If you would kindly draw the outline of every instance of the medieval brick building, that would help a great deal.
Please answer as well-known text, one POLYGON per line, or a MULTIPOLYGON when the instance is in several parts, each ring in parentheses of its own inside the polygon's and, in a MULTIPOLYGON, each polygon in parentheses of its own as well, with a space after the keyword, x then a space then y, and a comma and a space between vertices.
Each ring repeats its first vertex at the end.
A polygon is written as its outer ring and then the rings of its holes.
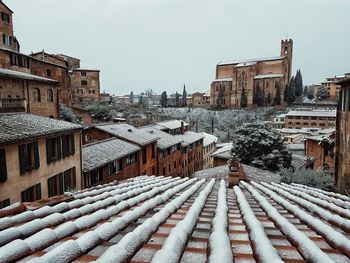
POLYGON ((254 105, 261 106, 282 105, 284 101, 284 91, 286 86, 289 82, 291 77, 293 46, 293 42, 291 39, 281 40, 281 47, 280 56, 267 58, 257 59, 240 60, 232 62, 223 62, 216 65, 216 78, 211 84, 210 92, 211 98, 210 104, 214 108, 250 108, 254 105))

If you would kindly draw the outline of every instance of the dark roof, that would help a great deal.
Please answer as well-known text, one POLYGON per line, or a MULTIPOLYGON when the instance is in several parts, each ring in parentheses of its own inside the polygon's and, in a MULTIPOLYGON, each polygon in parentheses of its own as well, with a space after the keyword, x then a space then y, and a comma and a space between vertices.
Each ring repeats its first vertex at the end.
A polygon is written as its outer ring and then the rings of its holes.
POLYGON ((12 13, 14 12, 1 0, 0 1, 0 3, 7 9, 12 13))
POLYGON ((133 180, 123 181, 118 184, 108 184, 98 188, 89 189, 75 196, 73 201, 63 202, 53 206, 45 206, 33 211, 26 211, 11 217, 0 218, 0 262, 30 261, 35 262, 176 262, 189 262, 193 263, 220 262, 346 262, 350 262, 349 219, 349 198, 345 196, 334 197, 335 193, 326 192, 300 185, 290 185, 270 183, 242 182, 233 188, 226 187, 225 181, 198 179, 159 177, 138 177, 133 180))
POLYGON ((133 144, 128 143, 119 139, 113 138, 115 139, 111 139, 104 141, 100 141, 90 144, 86 145, 82 147, 82 152, 83 172, 88 172, 95 169, 100 167, 113 161, 121 158, 138 151, 141 148, 133 144))
POLYGON ((106 125, 96 125, 95 128, 99 129, 119 138, 121 138, 127 140, 127 141, 135 143, 141 146, 145 146, 158 140, 158 136, 149 133, 149 132, 138 129, 130 125, 126 124, 110 124, 106 125))
POLYGON ((350 77, 348 77, 344 79, 337 82, 336 84, 340 84, 349 83, 350 81, 350 77))
POLYGON ((42 77, 28 73, 17 71, 1 68, 0 69, 0 75, 7 77, 14 78, 29 80, 42 82, 46 82, 56 84, 60 83, 59 82, 55 80, 47 78, 42 77))
POLYGON ((72 131, 82 129, 82 126, 68 122, 40 116, 24 113, 5 113, 0 115, 0 144, 3 144, 45 136, 55 135, 58 133, 63 133, 68 131, 72 131))

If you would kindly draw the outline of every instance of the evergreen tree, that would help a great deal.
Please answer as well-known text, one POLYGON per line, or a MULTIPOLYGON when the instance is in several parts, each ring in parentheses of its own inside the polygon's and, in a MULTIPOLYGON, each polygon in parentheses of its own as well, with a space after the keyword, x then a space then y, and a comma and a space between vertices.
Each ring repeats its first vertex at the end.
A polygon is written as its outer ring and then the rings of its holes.
POLYGON ((279 132, 268 128, 261 124, 247 123, 237 129, 233 137, 233 147, 232 152, 239 158, 242 163, 271 171, 277 171, 283 168, 289 168, 291 165, 292 156, 286 147, 283 138, 279 132))
POLYGON ((264 95, 262 89, 261 90, 259 83, 256 87, 255 92, 254 90, 253 100, 255 101, 252 103, 260 107, 264 106, 264 95))
POLYGON ((160 103, 162 107, 166 107, 167 105, 167 94, 165 90, 161 95, 160 103))
POLYGON ((247 98, 246 93, 244 88, 242 88, 241 101, 241 108, 243 108, 247 107, 247 98))
POLYGON ((133 103, 134 95, 133 91, 131 91, 130 96, 130 103, 133 103))
POLYGON ((281 92, 279 82, 276 82, 275 85, 276 91, 275 104, 277 105, 281 105, 281 92))
POLYGON ((329 96, 327 88, 323 86, 319 87, 317 91, 316 96, 319 100, 323 100, 329 98, 329 96))
POLYGON ((221 110, 223 101, 223 93, 221 85, 221 83, 220 83, 218 96, 217 101, 217 109, 220 110, 221 110))
POLYGON ((183 89, 182 105, 184 107, 188 106, 187 105, 187 94, 185 86, 185 83, 183 89))
POLYGON ((177 91, 175 94, 175 106, 178 107, 180 106, 180 95, 177 91))
POLYGON ((300 71, 300 69, 298 69, 294 80, 295 88, 295 96, 298 97, 302 96, 303 92, 303 86, 302 75, 300 71))
POLYGON ((271 94, 269 91, 267 98, 267 105, 269 105, 270 107, 271 101, 271 94))
POLYGON ((292 104, 295 100, 296 96, 296 92, 295 81, 294 77, 292 77, 290 82, 288 86, 286 97, 286 103, 287 101, 288 105, 292 105, 292 104))

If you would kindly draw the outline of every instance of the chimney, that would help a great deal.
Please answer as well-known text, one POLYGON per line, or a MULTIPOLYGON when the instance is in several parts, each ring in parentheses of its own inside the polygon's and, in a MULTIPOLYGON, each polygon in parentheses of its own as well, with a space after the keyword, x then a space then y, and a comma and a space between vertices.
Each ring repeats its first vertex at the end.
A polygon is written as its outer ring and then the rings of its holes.
POLYGON ((231 159, 228 162, 229 169, 228 176, 229 187, 233 187, 234 185, 238 185, 240 180, 246 180, 247 178, 242 166, 239 161, 236 155, 233 154, 231 159))
POLYGON ((181 134, 184 134, 184 123, 185 122, 181 121, 181 134))

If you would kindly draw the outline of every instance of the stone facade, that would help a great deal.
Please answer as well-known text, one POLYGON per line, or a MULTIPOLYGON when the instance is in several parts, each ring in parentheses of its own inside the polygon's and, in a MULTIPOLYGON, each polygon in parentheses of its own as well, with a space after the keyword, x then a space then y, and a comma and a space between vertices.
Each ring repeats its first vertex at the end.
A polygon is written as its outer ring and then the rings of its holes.
POLYGON ((85 69, 77 68, 78 69, 73 69, 70 73, 71 85, 70 89, 71 93, 71 97, 70 99, 73 104, 83 104, 88 103, 92 101, 98 101, 100 97, 100 83, 99 76, 100 70, 85 69))
POLYGON ((335 176, 336 182, 338 189, 343 190, 350 191, 350 132, 350 77, 340 82, 341 88, 339 95, 339 98, 337 114, 336 139, 336 146, 335 153, 336 151, 335 164, 335 176))
POLYGON ((288 112, 285 116, 285 127, 288 128, 326 128, 335 127, 336 123, 336 110, 316 110, 302 111, 296 110, 288 112))
POLYGON ((250 108, 254 105, 261 106, 270 106, 283 104, 284 100, 284 91, 286 86, 289 82, 291 77, 291 72, 293 48, 293 40, 281 40, 281 49, 280 56, 271 58, 244 60, 240 61, 219 63, 216 67, 216 79, 211 83, 210 92, 211 99, 210 103, 213 108, 250 108))

